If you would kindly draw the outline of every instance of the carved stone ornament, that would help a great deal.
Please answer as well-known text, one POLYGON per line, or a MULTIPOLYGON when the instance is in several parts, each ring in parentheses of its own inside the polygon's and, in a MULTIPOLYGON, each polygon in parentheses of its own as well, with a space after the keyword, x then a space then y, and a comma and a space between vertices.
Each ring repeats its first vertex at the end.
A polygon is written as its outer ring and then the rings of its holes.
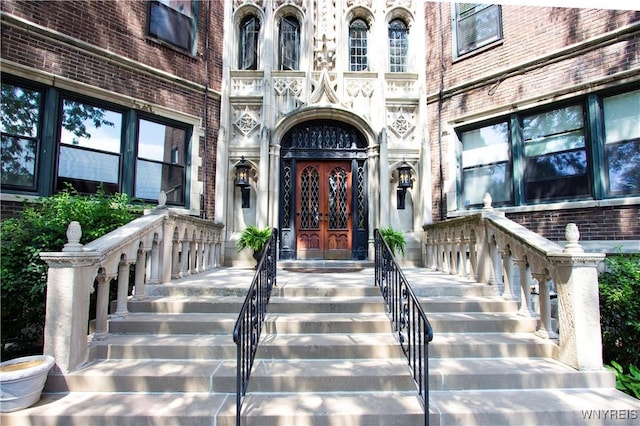
POLYGON ((79 242, 82 236, 82 232, 81 225, 76 221, 72 221, 68 226, 66 234, 68 241, 69 242, 64 245, 63 252, 78 251, 82 251, 83 245, 79 242))

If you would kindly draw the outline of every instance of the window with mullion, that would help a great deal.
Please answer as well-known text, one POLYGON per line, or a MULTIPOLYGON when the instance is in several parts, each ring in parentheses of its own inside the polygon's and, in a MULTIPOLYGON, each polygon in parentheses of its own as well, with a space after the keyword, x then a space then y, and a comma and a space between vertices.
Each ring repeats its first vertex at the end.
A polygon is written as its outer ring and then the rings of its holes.
POLYGON ((148 31, 149 35, 193 54, 195 53, 195 45, 197 22, 198 1, 184 0, 153 0, 149 1, 149 8, 148 31))
POLYGON ((406 72, 407 64, 408 42, 408 32, 406 24, 402 21, 398 19, 395 19, 389 23, 389 68, 390 72, 406 72))
POLYGON ((350 71, 364 71, 368 70, 368 27, 364 20, 360 19, 356 19, 351 22, 349 29, 349 53, 350 71))
POLYGON ((579 105, 574 105, 534 115, 523 117, 522 126, 524 149, 524 171, 525 201, 530 202, 562 198, 572 198, 586 196, 591 193, 588 172, 588 161, 585 137, 583 107, 579 105))
POLYGON ((453 5, 454 9, 454 34, 456 41, 456 51, 458 57, 502 38, 501 9, 499 5, 468 3, 457 3, 453 5))
POLYGON ((500 122, 477 129, 466 131, 461 134, 462 150, 462 198, 465 207, 482 205, 482 199, 485 193, 491 194, 494 203, 499 205, 511 202, 513 197, 509 129, 508 122, 500 122))
POLYGON ((623 195, 640 194, 640 89, 630 92, 603 98, 604 145, 604 150, 607 185, 606 184, 607 195, 623 195))
POLYGON ((258 46, 260 26, 260 22, 256 16, 251 15, 246 17, 241 21, 239 31, 239 70, 258 70, 258 46))
POLYGON ((281 19, 280 24, 279 43, 280 61, 280 70, 297 70, 299 67, 298 63, 299 59, 299 48, 300 26, 298 20, 292 16, 286 16, 281 19))
POLYGON ((2 83, 1 109, 0 114, 1 144, 1 183, 3 187, 19 190, 34 191, 37 185, 37 177, 36 170, 40 145, 40 126, 43 95, 42 91, 29 89, 24 87, 7 83, 2 83))
POLYGON ((121 191, 120 184, 120 171, 122 152, 123 113, 88 102, 71 99, 63 99, 60 126, 60 136, 58 154, 56 190, 63 190, 67 184, 71 184, 77 191, 84 193, 94 193, 101 187, 108 193, 121 191))
POLYGON ((136 170, 134 196, 146 200, 157 200, 160 192, 164 191, 167 196, 167 203, 180 205, 184 204, 186 185, 186 152, 188 132, 186 128, 161 123, 145 119, 138 119, 138 128, 136 170))

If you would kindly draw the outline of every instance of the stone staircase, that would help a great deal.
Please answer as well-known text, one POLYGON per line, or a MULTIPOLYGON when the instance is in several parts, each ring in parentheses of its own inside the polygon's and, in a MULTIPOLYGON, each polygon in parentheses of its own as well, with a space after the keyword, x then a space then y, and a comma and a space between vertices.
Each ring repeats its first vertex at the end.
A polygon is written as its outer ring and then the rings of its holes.
MULTIPOLYGON (((208 273, 182 279, 168 284, 147 287, 147 298, 129 302, 130 316, 110 319, 110 337, 91 344, 96 360, 70 375, 50 375, 43 398, 31 408, 1 415, 0 425, 235 425, 235 347, 230 333, 254 271, 249 269, 220 268, 208 273)), ((274 290, 242 413, 245 425, 416 425, 424 423, 424 412, 402 354, 391 331, 378 288, 373 287, 373 268, 349 268, 343 271, 307 269, 303 272, 278 270, 278 287, 274 290)), ((430 425, 551 425, 638 424, 640 402, 615 390, 614 376, 606 371, 578 372, 554 360, 556 344, 533 335, 537 321, 516 315, 518 303, 500 298, 495 288, 423 269, 409 268, 404 272, 424 305, 436 334, 430 346, 430 425)))

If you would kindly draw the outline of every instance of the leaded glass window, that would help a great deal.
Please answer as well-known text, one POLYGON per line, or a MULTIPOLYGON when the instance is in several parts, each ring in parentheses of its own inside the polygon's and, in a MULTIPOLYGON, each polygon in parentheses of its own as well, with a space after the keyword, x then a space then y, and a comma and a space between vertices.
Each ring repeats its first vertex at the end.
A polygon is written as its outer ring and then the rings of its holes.
POLYGON ((300 26, 298 20, 292 16, 287 16, 282 18, 280 22, 279 43, 279 50, 280 56, 279 60, 280 66, 280 70, 295 70, 299 69, 299 55, 300 33, 300 26))
POLYGON ((368 70, 368 34, 369 28, 363 19, 356 19, 351 22, 349 29, 349 53, 350 71, 364 71, 368 70))
POLYGON ((256 16, 251 15, 246 17, 241 21, 239 31, 239 70, 258 70, 258 51, 260 26, 260 22, 256 16))
POLYGON ((406 25, 401 19, 395 19, 390 22, 389 27, 389 72, 406 72, 407 68, 408 40, 408 30, 406 25))

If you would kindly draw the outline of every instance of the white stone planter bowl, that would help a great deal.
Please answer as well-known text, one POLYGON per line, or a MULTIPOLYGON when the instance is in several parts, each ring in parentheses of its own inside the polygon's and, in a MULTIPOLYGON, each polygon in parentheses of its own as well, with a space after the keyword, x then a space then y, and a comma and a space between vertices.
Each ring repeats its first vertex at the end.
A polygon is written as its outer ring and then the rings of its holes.
POLYGON ((29 407, 39 400, 49 371, 54 366, 54 358, 47 355, 38 355, 34 356, 21 357, 0 363, 0 412, 10 412, 15 411, 29 407))

